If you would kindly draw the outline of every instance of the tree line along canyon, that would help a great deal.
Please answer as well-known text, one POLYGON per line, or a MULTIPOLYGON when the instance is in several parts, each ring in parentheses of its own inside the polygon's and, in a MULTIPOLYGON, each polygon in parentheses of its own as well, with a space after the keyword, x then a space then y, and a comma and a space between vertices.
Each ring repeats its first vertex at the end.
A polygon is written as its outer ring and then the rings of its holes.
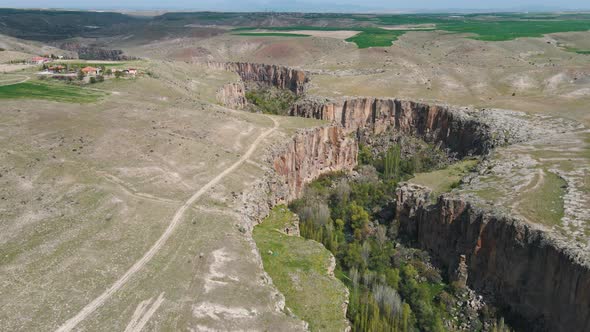
POLYGON ((590 331, 590 112, 590 43, 590 17, 587 13, 419 14, 190 13, 102 12, 0 9, 0 213, 2 224, 0 239, 0 331, 585 331, 590 331))

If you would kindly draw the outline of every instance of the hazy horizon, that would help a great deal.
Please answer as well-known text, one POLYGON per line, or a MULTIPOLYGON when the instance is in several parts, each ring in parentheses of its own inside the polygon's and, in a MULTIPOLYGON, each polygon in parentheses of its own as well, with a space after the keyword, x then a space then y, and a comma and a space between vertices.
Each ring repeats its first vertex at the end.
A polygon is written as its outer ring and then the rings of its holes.
POLYGON ((237 4, 232 0, 204 1, 173 0, 162 6, 162 1, 150 0, 129 0, 125 1, 107 0, 101 1, 99 6, 93 1, 56 0, 51 2, 51 6, 47 7, 47 1, 35 0, 26 1, 6 0, 0 7, 9 8, 61 9, 100 10, 126 10, 212 11, 240 12, 249 11, 278 11, 311 12, 418 12, 472 11, 476 12, 489 11, 535 11, 586 10, 590 9, 590 3, 582 4, 577 0, 564 0, 560 1, 550 0, 539 1, 529 0, 512 1, 508 0, 496 0, 493 4, 482 2, 475 3, 468 0, 451 0, 447 1, 425 0, 414 0, 410 6, 406 1, 369 0, 360 2, 349 0, 292 1, 286 0, 244 0, 237 4))

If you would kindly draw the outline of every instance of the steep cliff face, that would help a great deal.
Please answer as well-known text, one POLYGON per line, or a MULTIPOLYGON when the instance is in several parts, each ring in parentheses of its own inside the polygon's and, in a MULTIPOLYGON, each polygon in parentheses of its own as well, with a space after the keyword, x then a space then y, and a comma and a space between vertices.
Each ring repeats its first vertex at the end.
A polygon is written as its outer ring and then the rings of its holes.
POLYGON ((241 82, 235 82, 226 84, 221 88, 217 91, 216 96, 217 101, 221 104, 227 107, 234 109, 240 110, 246 108, 247 101, 245 95, 245 85, 241 82))
POLYGON ((274 168, 278 175, 285 179, 288 189, 288 196, 283 198, 288 201, 299 197, 305 184, 310 182, 325 173, 335 171, 346 170, 350 171, 357 165, 358 146, 356 140, 346 135, 342 128, 334 126, 316 128, 298 132, 293 139, 282 152, 277 155, 274 160, 274 168))
POLYGON ((275 65, 244 63, 235 62, 229 63, 221 63, 211 62, 207 64, 213 68, 223 69, 236 72, 241 77, 243 81, 257 82, 271 85, 278 88, 291 90, 293 92, 298 95, 302 95, 305 90, 305 85, 308 80, 307 74, 301 70, 275 65))
POLYGON ((508 308, 533 323, 526 329, 542 331, 590 331, 590 265, 575 254, 573 250, 568 250, 566 244, 554 239, 547 233, 517 219, 479 208, 462 197, 447 194, 439 196, 436 203, 428 204, 428 189, 415 185, 404 185, 397 190, 397 215, 402 231, 411 236, 417 244, 431 253, 440 266, 446 267, 450 276, 464 263, 467 267, 467 284, 474 289, 485 294, 491 294, 499 304, 508 308))
POLYGON ((326 126, 309 129, 301 129, 285 143, 278 144, 268 154, 271 167, 263 178, 255 184, 251 190, 243 196, 242 223, 249 230, 269 213, 270 209, 277 204, 287 203, 299 197, 305 185, 325 173, 336 171, 348 171, 353 169, 357 163, 358 145, 355 139, 345 134, 341 127, 335 126, 326 126))
POLYGON ((379 134, 389 131, 417 136, 431 142, 440 142, 459 156, 485 154, 500 142, 499 137, 494 137, 491 133, 490 126, 474 112, 449 107, 395 99, 380 99, 368 98, 351 98, 327 101, 317 101, 307 100, 294 105, 290 111, 291 115, 325 120, 340 124, 349 132, 363 131, 367 134, 379 134))

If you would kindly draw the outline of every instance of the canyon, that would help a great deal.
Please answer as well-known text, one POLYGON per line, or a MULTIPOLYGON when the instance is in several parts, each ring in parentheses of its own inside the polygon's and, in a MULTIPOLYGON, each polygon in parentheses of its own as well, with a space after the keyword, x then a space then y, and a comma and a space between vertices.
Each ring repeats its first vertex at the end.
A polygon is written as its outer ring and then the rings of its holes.
POLYGON ((240 76, 243 81, 250 82, 256 82, 274 86, 281 89, 287 89, 298 95, 303 95, 305 91, 305 87, 308 80, 308 74, 302 70, 277 65, 257 64, 238 62, 221 63, 217 62, 208 62, 207 64, 210 68, 223 69, 235 72, 240 76))
MULTIPOLYGON (((464 270, 460 279, 470 287, 491 299, 501 307, 533 324, 528 327, 538 331, 590 331, 590 265, 586 257, 554 233, 514 216, 503 214, 488 207, 481 209, 478 198, 453 194, 431 197, 430 189, 406 183, 397 190, 396 215, 402 230, 418 246, 429 251, 437 264, 451 279, 457 277, 454 271, 464 270)), ((324 99, 306 97, 291 107, 290 115, 325 120, 332 124, 321 128, 301 130, 272 157, 274 179, 259 185, 272 199, 266 200, 264 211, 268 211, 269 206, 298 198, 305 184, 322 174, 333 171, 351 171, 356 164, 359 137, 395 132, 419 137, 428 142, 440 144, 459 157, 474 155, 487 157, 495 148, 527 140, 526 135, 503 120, 499 121, 493 112, 485 112, 405 100, 356 97, 352 98, 324 99)), ((230 64, 225 67, 237 71, 242 79, 265 83, 282 88, 295 86, 276 79, 289 70, 280 67, 251 64, 230 64)), ((523 124, 521 117, 514 117, 514 123, 523 124)), ((261 211, 259 199, 256 211, 261 211)), ((225 96, 226 101, 237 97, 225 96)), ((265 216, 263 211, 256 219, 265 216)), ((305 91, 298 87, 295 91, 305 91)))
POLYGON ((99 11, 2 9, 0 17, 0 221, 0 331, 82 330, 87 331, 461 331, 589 331, 590 191, 590 72, 588 62, 590 14, 473 14, 460 18, 447 14, 226 13, 222 12, 99 11), (138 75, 68 82, 53 80, 43 68, 61 66, 136 69, 138 75), (35 59, 52 58, 44 67, 35 59))
POLYGON ((566 244, 550 236, 541 229, 512 216, 500 214, 489 208, 478 207, 477 201, 456 195, 446 194, 436 197, 436 203, 430 203, 429 189, 416 185, 408 184, 398 189, 396 216, 404 233, 410 236, 418 245, 432 254, 438 265, 450 275, 458 269, 460 262, 464 258, 467 269, 466 282, 470 287, 483 294, 490 295, 496 303, 531 322, 527 329, 555 331, 587 331, 590 327, 590 267, 587 261, 574 251, 568 249, 566 244))

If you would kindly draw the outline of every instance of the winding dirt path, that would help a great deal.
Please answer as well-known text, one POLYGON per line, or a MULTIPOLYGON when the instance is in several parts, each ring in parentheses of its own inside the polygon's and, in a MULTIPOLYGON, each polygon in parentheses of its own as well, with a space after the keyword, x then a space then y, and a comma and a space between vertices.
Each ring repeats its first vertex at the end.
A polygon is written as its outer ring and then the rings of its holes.
POLYGON ((12 75, 10 76, 14 76, 25 77, 21 80, 16 82, 11 82, 12 80, 13 79, 8 79, 0 80, 0 86, 7 86, 19 84, 26 82, 30 79, 30 77, 25 75, 12 75), (5 82, 10 82, 12 83, 3 83, 5 82))
POLYGON ((77 314, 68 320, 55 331, 62 332, 70 331, 107 301, 111 296, 125 285, 131 278, 135 274, 145 266, 158 252, 161 249, 180 222, 186 210, 190 208, 192 204, 211 188, 222 180, 226 176, 235 170, 251 157, 262 140, 263 140, 279 127, 279 123, 273 117, 267 117, 273 121, 274 126, 258 136, 244 155, 231 166, 220 173, 197 191, 177 210, 165 231, 146 253, 127 270, 113 285, 87 305, 77 314))

